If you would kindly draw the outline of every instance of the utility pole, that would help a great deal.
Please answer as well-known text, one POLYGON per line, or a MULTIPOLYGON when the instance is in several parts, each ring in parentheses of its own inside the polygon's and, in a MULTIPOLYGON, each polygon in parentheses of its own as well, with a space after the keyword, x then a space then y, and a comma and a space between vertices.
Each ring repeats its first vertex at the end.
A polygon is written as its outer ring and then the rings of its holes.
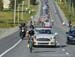
POLYGON ((28 10, 30 7, 30 0, 28 0, 28 10))
POLYGON ((22 17, 21 15, 22 19, 23 21, 23 17, 24 5, 24 1, 22 1, 22 17))
POLYGON ((69 0, 69 12, 71 15, 72 11, 72 7, 71 9, 72 4, 71 0, 69 0))
POLYGON ((74 9, 73 0, 71 1, 72 3, 72 14, 74 17, 74 9))
POLYGON ((65 5, 67 10, 67 4, 66 0, 65 0, 65 5))
POLYGON ((72 26, 71 20, 72 14, 72 10, 71 5, 72 7, 72 2, 73 1, 69 0, 69 15, 70 13, 69 18, 69 23, 70 31, 72 26))
POLYGON ((14 23, 15 25, 16 15, 16 0, 14 2, 14 23))
POLYGON ((19 11, 20 7, 20 4, 18 4, 18 26, 19 24, 20 16, 19 18, 20 15, 19 13, 20 9, 19 11))

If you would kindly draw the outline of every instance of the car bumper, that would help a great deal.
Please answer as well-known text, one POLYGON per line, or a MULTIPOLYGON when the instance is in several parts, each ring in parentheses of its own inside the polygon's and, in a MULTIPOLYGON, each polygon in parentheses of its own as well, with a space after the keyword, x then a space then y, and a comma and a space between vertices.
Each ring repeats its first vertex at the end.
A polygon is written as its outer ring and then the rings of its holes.
POLYGON ((46 41, 36 41, 35 43, 34 41, 34 46, 55 46, 56 44, 56 42, 52 42, 46 41))
POLYGON ((75 41, 75 40, 68 40, 68 43, 73 43, 74 45, 75 41))
POLYGON ((44 28, 52 28, 52 26, 44 26, 44 28))

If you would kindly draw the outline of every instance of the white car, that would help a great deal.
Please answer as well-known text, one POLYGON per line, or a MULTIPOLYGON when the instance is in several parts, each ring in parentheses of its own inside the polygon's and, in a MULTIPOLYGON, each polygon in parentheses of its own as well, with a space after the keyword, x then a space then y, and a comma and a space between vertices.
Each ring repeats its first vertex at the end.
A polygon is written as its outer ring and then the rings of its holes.
POLYGON ((35 30, 35 34, 33 40, 33 44, 34 46, 45 45, 52 46, 56 46, 56 41, 55 34, 52 33, 50 28, 36 28, 35 30))

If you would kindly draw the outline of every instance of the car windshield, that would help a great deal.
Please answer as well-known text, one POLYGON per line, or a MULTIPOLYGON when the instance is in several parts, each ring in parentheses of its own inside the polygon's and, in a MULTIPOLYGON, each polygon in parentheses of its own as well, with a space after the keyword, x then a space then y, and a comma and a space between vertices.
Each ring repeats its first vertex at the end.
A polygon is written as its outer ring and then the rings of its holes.
POLYGON ((41 30, 37 30, 35 31, 39 34, 51 34, 51 30, 46 30, 42 29, 41 30))

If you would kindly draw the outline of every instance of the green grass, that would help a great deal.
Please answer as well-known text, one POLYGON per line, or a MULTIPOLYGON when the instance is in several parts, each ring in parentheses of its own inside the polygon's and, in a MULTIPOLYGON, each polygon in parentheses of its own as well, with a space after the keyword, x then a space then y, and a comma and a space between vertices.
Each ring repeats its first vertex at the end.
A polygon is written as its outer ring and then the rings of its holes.
POLYGON ((72 13, 69 12, 68 4, 66 7, 65 5, 62 1, 61 4, 57 2, 60 7, 63 11, 68 20, 70 19, 69 15, 71 15, 72 26, 73 25, 75 25, 75 13, 73 16, 72 13))
MULTIPOLYGON (((18 22, 17 19, 18 12, 16 15, 16 25, 13 24, 14 12, 12 11, 0 11, 0 26, 1 28, 12 27, 16 26, 18 22)), ((20 23, 22 22, 26 22, 30 20, 30 17, 35 15, 37 11, 38 7, 38 5, 31 5, 29 10, 33 10, 31 9, 35 10, 30 14, 28 12, 24 12, 23 17, 23 19, 21 18, 22 16, 20 11, 20 23)), ((26 7, 27 9, 27 5, 24 6, 24 11, 26 7)), ((21 10, 22 6, 20 6, 20 10, 21 10)), ((27 1, 26 0, 26 2, 27 2, 27 1)))

